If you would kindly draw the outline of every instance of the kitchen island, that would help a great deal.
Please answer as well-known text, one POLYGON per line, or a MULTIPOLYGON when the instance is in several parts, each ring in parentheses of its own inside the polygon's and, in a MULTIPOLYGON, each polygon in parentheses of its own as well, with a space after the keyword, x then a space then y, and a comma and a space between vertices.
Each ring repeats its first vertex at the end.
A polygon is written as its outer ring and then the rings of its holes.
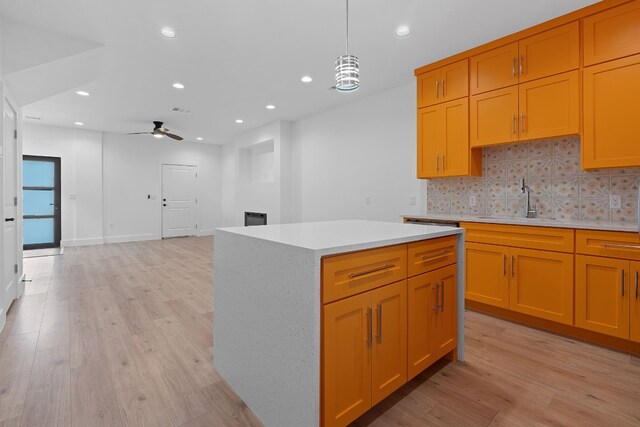
POLYGON ((345 425, 442 356, 463 360, 464 256, 464 231, 459 228, 354 220, 216 229, 214 244, 214 365, 217 371, 266 426, 345 425), (433 337, 443 338, 432 346, 433 337), (445 322, 446 314, 455 316, 445 322))

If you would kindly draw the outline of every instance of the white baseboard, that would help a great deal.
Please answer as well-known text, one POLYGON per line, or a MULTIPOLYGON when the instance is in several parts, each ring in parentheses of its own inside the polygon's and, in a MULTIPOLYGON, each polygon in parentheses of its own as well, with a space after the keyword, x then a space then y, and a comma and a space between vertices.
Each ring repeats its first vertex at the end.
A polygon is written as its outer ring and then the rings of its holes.
POLYGON ((63 240, 61 242, 61 246, 63 247, 82 246, 99 245, 104 243, 104 240, 101 238, 83 238, 85 239, 63 240))
POLYGON ((209 229, 207 230, 199 230, 197 234, 197 236, 209 236, 214 235, 214 229, 209 229))
POLYGON ((3 308, 5 307, 0 307, 0 331, 1 333, 6 323, 6 310, 3 308))
POLYGON ((161 239, 161 236, 154 234, 143 234, 139 235, 134 235, 112 236, 104 238, 104 243, 121 243, 139 241, 157 240, 161 239))

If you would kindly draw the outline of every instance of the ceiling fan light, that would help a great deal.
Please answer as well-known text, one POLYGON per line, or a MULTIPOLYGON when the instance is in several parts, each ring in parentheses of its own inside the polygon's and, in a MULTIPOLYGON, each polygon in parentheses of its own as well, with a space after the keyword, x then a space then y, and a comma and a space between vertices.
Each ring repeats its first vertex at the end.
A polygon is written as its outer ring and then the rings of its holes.
POLYGON ((160 33, 163 37, 168 38, 175 38, 176 36, 175 30, 173 28, 167 27, 165 27, 160 30, 160 33))
POLYGON ((336 84, 335 86, 336 90, 343 92, 353 92, 359 88, 359 61, 357 57, 353 55, 347 54, 337 58, 335 62, 335 74, 336 84))
POLYGON ((153 134, 154 137, 159 139, 164 137, 162 136, 164 135, 157 133, 153 134))

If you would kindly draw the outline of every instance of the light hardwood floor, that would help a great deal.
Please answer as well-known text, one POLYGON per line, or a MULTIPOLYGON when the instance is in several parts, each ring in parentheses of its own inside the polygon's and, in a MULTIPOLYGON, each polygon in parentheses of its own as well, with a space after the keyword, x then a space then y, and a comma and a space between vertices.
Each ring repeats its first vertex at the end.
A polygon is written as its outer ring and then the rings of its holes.
MULTIPOLYGON (((216 374, 212 365, 212 238, 188 238, 66 249, 63 256, 25 259, 25 271, 32 282, 27 284, 25 296, 11 307, 7 324, 0 336, 0 427, 24 425, 41 426, 108 426, 131 425, 168 426, 255 426, 261 423, 216 374)), ((465 363, 440 363, 419 376, 359 419, 357 425, 394 426, 578 425, 621 426, 640 425, 640 359, 470 312, 466 314, 467 353, 465 363)))

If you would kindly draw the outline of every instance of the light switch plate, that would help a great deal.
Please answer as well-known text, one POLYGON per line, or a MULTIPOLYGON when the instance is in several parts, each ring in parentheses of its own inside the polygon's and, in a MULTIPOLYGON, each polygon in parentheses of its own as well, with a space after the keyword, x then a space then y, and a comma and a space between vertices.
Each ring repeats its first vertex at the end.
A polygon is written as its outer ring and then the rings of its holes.
POLYGON ((619 195, 610 195, 610 208, 613 209, 620 209, 622 205, 621 196, 619 195))
POLYGON ((477 204, 477 199, 476 195, 472 194, 470 194, 469 197, 469 206, 471 207, 475 207, 477 204))
POLYGON ((410 198, 410 205, 416 205, 416 197, 415 195, 411 195, 410 198))

